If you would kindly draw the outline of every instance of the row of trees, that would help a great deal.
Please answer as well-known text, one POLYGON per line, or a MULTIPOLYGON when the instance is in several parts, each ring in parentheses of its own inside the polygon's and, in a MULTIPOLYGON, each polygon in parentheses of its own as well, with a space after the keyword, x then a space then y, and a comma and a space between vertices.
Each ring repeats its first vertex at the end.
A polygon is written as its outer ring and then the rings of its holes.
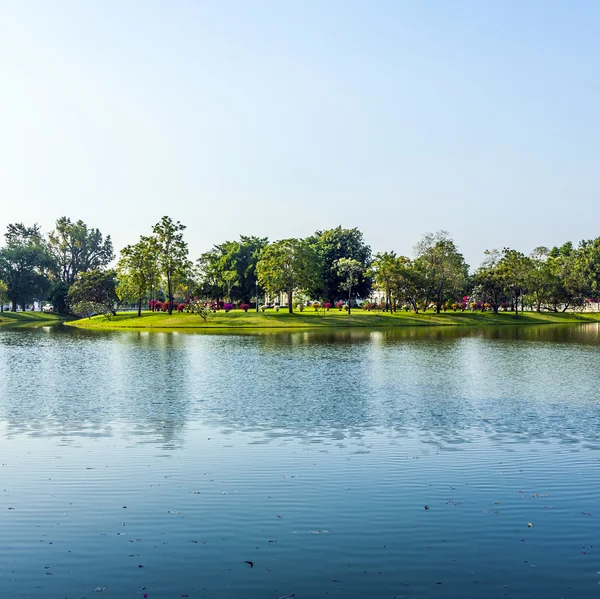
POLYGON ((109 268, 115 257, 110 236, 104 238, 99 230, 63 217, 57 221, 55 229, 44 237, 37 225, 10 224, 5 235, 6 243, 0 250, 0 305, 9 300, 13 310, 36 299, 48 299, 56 310, 85 315, 113 312, 117 303, 136 304, 139 315, 148 300, 154 307, 159 302, 171 313, 177 300, 193 307, 205 302, 223 301, 247 305, 266 293, 273 297, 285 292, 289 310, 309 299, 332 304, 342 299, 350 311, 353 299, 369 297, 375 287, 384 294, 384 309, 441 310, 468 306, 497 311, 502 307, 517 310, 527 304, 538 310, 560 311, 584 306, 587 300, 600 296, 600 238, 582 242, 576 247, 571 243, 549 249, 540 246, 529 257, 513 249, 486 251, 482 265, 472 274, 451 237, 444 231, 425 235, 415 247, 415 255, 411 258, 386 251, 373 256, 359 229, 337 228, 318 232, 304 239, 285 239, 269 243, 266 238, 241 236, 239 240, 216 245, 194 263, 189 258, 183 224, 165 216, 153 227, 151 233, 121 250, 115 269, 109 268))
POLYGON ((10 302, 13 311, 19 306, 25 311, 26 305, 37 299, 49 299, 58 311, 65 311, 67 307, 67 298, 70 288, 82 273, 105 268, 114 258, 113 246, 110 236, 104 237, 98 229, 89 228, 83 221, 72 222, 68 217, 59 218, 54 229, 46 238, 37 224, 29 227, 21 223, 8 225, 5 235, 5 244, 0 250, 0 304, 10 302))

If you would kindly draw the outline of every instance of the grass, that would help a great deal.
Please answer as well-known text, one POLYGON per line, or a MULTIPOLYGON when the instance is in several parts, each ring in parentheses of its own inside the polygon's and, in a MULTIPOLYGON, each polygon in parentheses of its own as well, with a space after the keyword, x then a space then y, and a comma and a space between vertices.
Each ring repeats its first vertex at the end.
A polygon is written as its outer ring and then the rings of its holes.
POLYGON ((269 309, 266 313, 247 312, 236 310, 227 313, 221 312, 210 314, 206 323, 198 315, 173 313, 170 317, 167 313, 143 312, 140 318, 136 312, 121 312, 110 319, 100 316, 68 322, 69 326, 96 329, 259 329, 267 328, 274 329, 346 327, 391 328, 413 326, 466 326, 568 324, 590 322, 600 322, 600 313, 540 313, 532 312, 520 313, 518 317, 510 312, 494 314, 493 312, 449 312, 438 314, 431 312, 417 314, 403 312, 394 314, 356 310, 349 315, 344 311, 332 310, 328 312, 309 310, 299 313, 290 314, 282 309, 279 313, 269 309))
POLYGON ((0 326, 34 327, 39 326, 47 326, 62 323, 69 317, 52 313, 32 312, 6 312, 0 313, 0 326))

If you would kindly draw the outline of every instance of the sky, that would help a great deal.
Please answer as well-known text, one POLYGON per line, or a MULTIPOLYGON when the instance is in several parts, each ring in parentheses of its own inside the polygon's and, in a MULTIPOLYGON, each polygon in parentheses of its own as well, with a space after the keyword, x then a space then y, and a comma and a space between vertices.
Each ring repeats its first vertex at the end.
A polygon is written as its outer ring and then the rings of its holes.
POLYGON ((191 257, 241 234, 276 238, 303 237, 334 226, 359 227, 374 251, 392 250, 410 256, 422 233, 448 230, 471 266, 481 263, 484 250, 509 246, 522 251, 600 236, 597 195, 600 189, 600 1, 480 1, 226 0, 202 1, 72 0, 0 0, 0 230, 10 222, 38 223, 48 232, 60 215, 82 220, 112 236, 116 249, 134 242, 165 214, 185 223, 191 257))

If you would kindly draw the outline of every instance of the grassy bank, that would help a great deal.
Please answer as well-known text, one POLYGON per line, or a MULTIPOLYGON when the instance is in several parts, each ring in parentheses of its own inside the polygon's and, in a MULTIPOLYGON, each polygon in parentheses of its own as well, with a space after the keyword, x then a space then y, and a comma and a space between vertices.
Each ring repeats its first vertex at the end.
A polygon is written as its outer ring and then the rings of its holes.
POLYGON ((0 326, 13 326, 24 327, 47 326, 60 323, 65 321, 66 317, 52 313, 32 312, 4 312, 0 314, 0 326))
POLYGON ((236 310, 229 313, 220 312, 209 316, 205 323, 198 315, 188 314, 174 314, 143 312, 141 318, 134 312, 122 312, 109 320, 103 316, 73 321, 65 324, 77 327, 99 329, 125 329, 129 328, 154 329, 224 329, 301 328, 345 327, 390 328, 412 326, 471 326, 549 324, 562 324, 592 322, 600 322, 600 313, 572 313, 562 314, 525 312, 517 316, 509 312, 496 314, 492 313, 452 312, 437 314, 427 312, 423 314, 403 313, 392 314, 379 312, 366 312, 358 310, 350 315, 334 310, 327 312, 306 311, 292 314, 282 311, 268 311, 264 313, 245 312, 236 310))

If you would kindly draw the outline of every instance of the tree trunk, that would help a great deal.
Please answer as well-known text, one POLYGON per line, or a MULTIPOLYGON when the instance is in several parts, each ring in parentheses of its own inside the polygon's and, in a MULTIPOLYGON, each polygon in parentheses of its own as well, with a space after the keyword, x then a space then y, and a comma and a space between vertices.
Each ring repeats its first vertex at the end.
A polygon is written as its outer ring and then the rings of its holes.
POLYGON ((290 314, 294 313, 293 312, 293 290, 289 290, 287 294, 288 296, 288 309, 290 314))
POLYGON ((168 291, 168 300, 167 298, 168 304, 168 314, 172 316, 172 284, 171 279, 169 276, 167 281, 168 291))
POLYGON ((11 310, 12 312, 16 312, 17 310, 17 302, 16 300, 12 300, 11 302, 12 306, 11 310))
POLYGON ((515 300, 514 304, 515 310, 515 315, 518 316, 518 299, 519 297, 518 292, 515 292, 515 300))
POLYGON ((348 305, 348 313, 350 316, 351 312, 351 303, 350 305, 351 297, 351 284, 349 287, 348 305))
POLYGON ((140 296, 138 300, 138 317, 141 317, 141 311, 142 301, 142 297, 140 296))

